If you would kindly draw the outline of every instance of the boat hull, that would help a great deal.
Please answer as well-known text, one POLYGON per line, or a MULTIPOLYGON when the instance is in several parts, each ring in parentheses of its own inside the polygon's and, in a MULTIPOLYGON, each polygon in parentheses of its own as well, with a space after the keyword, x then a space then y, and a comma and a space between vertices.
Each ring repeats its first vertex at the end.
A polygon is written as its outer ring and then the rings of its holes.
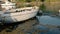
POLYGON ((16 13, 12 14, 14 13, 9 14, 5 14, 1 17, 3 17, 2 20, 4 23, 11 23, 23 21, 31 18, 35 17, 38 11, 32 11, 30 12, 26 12, 22 13, 24 12, 20 13, 16 13))

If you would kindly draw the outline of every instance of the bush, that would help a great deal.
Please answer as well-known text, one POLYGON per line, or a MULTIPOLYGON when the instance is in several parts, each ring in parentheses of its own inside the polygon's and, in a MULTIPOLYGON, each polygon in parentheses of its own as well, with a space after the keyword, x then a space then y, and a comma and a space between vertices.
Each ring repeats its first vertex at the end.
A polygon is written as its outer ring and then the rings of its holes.
POLYGON ((41 2, 44 2, 46 0, 41 0, 41 2))

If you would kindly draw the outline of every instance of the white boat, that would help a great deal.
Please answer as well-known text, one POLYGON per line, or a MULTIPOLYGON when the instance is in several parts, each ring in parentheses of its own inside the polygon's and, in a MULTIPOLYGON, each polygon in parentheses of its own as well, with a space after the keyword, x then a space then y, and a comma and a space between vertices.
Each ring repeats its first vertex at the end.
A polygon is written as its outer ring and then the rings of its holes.
POLYGON ((59 14, 58 14, 60 17, 60 11, 59 9, 59 14))
MULTIPOLYGON (((1 4, 1 7, 6 9, 4 10, 8 10, 14 8, 15 8, 15 3, 10 2, 7 0, 4 1, 6 3, 1 4)), ((2 1, 2 2, 3 2, 3 1, 2 1)))
MULTIPOLYGON (((38 11, 38 7, 34 6, 35 7, 28 7, 15 9, 8 8, 11 10, 1 11, 0 12, 0 20, 6 23, 11 23, 23 21, 31 18, 35 17, 38 11)), ((4 8, 9 9, 5 7, 7 4, 2 8, 4 8)), ((12 6, 10 5, 6 7, 12 6)), ((2 5, 3 7, 3 4, 2 5)))

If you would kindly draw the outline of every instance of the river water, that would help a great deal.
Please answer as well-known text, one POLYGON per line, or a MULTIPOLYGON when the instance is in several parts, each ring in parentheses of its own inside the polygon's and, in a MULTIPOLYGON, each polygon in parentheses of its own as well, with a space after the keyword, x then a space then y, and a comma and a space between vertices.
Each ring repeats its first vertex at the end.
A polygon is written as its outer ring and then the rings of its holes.
MULTIPOLYGON (((39 22, 39 23, 41 26, 37 26, 37 28, 41 29, 41 30, 45 30, 45 31, 48 30, 46 33, 46 34, 60 34, 60 17, 59 16, 49 16, 49 15, 36 16, 39 22), (41 26, 43 26, 41 27, 41 26), (44 28, 45 27, 45 28, 44 28)), ((44 32, 43 34, 45 34, 44 32)), ((41 34, 41 33, 40 33, 41 34)))
POLYGON ((60 26, 60 17, 56 16, 51 16, 46 15, 42 16, 37 16, 38 20, 39 20, 40 24, 49 25, 60 26))

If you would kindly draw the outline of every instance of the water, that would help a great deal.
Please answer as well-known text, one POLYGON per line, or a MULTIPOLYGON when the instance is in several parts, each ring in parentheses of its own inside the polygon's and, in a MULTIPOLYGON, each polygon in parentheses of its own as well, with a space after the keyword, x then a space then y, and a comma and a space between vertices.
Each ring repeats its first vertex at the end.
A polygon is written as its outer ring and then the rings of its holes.
POLYGON ((47 15, 43 16, 39 16, 37 17, 41 25, 42 24, 47 25, 48 24, 49 25, 60 26, 60 17, 54 16, 50 16, 47 15))
POLYGON ((57 16, 48 16, 48 15, 36 16, 39 22, 39 24, 42 24, 37 26, 36 28, 40 30, 45 31, 47 30, 47 32, 42 32, 38 34, 60 34, 60 28, 54 27, 52 28, 52 26, 59 26, 60 27, 60 17, 57 16), (48 27, 45 26, 44 25, 47 25, 48 27), (51 26, 51 28, 49 26, 51 26), (48 26, 48 25, 50 25, 48 26), (42 26, 42 27, 41 27, 42 26))

